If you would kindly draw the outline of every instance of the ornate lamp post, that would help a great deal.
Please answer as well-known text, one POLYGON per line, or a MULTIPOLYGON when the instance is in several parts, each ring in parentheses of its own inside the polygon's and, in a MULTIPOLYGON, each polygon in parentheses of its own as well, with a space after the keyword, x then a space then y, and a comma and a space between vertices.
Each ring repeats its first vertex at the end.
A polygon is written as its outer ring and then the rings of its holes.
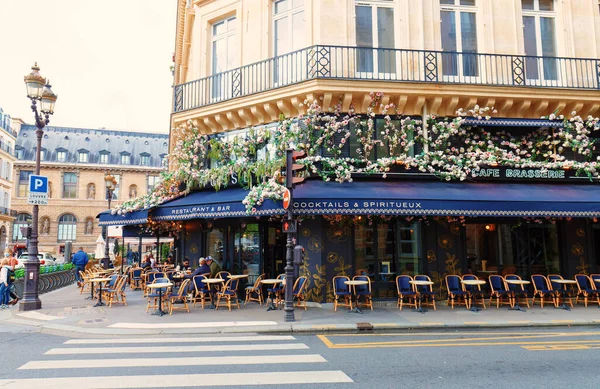
MULTIPOLYGON (((54 106, 58 96, 52 92, 50 82, 40 75, 37 63, 31 68, 31 73, 24 77, 27 90, 27 96, 32 102, 31 108, 35 116, 36 134, 37 141, 35 174, 40 175, 40 167, 41 145, 44 127, 50 123, 49 117, 54 113, 54 106), (39 100, 40 104, 39 111, 37 104, 39 100)), ((40 263, 38 257, 38 227, 39 205, 35 204, 32 211, 32 226, 31 234, 28 245, 28 260, 24 262, 25 274, 25 279, 23 297, 18 310, 25 311, 39 309, 41 308, 41 301, 38 295, 39 267, 40 263)))
MULTIPOLYGON (((114 191, 116 188, 117 182, 114 176, 109 173, 106 173, 104 178, 106 187, 107 198, 108 202, 108 209, 111 210, 111 202, 114 191)), ((103 236, 105 240, 105 254, 102 260, 103 265, 104 269, 108 269, 110 261, 109 253, 108 234, 108 226, 103 226, 103 236)))

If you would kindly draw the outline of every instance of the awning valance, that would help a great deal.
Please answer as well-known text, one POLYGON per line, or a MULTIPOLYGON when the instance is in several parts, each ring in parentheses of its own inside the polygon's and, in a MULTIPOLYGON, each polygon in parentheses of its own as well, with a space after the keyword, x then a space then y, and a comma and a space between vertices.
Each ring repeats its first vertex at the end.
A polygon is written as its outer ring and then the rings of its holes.
POLYGON ((438 181, 366 181, 347 183, 337 183, 318 181, 309 181, 294 189, 294 213, 300 215, 323 214, 352 214, 436 216, 461 216, 482 217, 489 216, 512 217, 600 217, 600 184, 578 185, 523 183, 450 183, 438 181))
POLYGON ((183 197, 167 202, 156 207, 151 213, 153 220, 184 220, 200 218, 217 218, 234 217, 267 216, 286 213, 280 202, 275 202, 271 200, 267 200, 252 213, 248 214, 245 206, 242 202, 248 194, 248 190, 241 188, 233 188, 231 189, 223 189, 219 191, 212 190, 208 190, 193 192, 183 197))
POLYGON ((146 224, 148 221, 148 209, 145 209, 127 213, 123 215, 115 214, 114 215, 109 211, 105 211, 101 213, 97 216, 99 219, 99 226, 120 225, 127 225, 146 224))

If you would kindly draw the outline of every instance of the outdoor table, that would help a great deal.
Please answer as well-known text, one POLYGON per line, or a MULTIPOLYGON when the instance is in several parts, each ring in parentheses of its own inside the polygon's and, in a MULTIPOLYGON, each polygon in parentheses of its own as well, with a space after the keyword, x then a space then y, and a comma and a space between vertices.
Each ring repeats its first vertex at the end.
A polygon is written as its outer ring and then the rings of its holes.
POLYGON ((102 282, 110 281, 112 279, 110 278, 94 278, 89 281, 92 283, 91 289, 92 299, 93 297, 93 284, 96 283, 100 283, 99 288, 99 299, 98 303, 95 304, 94 307, 100 306, 104 306, 105 305, 102 301, 102 282))
MULTIPOLYGON (((415 286, 427 286, 435 284, 431 281, 423 280, 410 280, 409 283, 415 286)), ((418 288, 415 288, 417 292, 417 294, 419 298, 419 306, 420 307, 416 308, 416 312, 425 313, 427 312, 427 310, 422 308, 422 301, 423 295, 418 292, 418 288)))
POLYGON ((159 297, 159 301, 158 310, 152 315, 157 315, 162 317, 164 315, 168 313, 162 310, 162 288, 172 287, 175 284, 168 282, 166 283, 155 283, 149 284, 148 283, 147 288, 153 289, 160 288, 158 289, 159 297))
MULTIPOLYGON (((223 279, 219 278, 206 278, 202 280, 202 282, 208 284, 210 288, 213 284, 223 283, 224 281, 223 279)), ((210 309, 215 309, 216 307, 214 304, 214 293, 211 289, 210 293, 211 295, 211 304, 210 309)))
MULTIPOLYGON (((506 283, 514 285, 527 285, 531 283, 531 282, 527 280, 509 279, 505 279, 506 283)), ((509 310, 517 310, 522 311, 526 311, 520 307, 518 301, 518 297, 517 299, 515 294, 515 305, 513 308, 509 308, 509 310)))
MULTIPOLYGON (((465 285, 474 286, 485 285, 487 281, 481 280, 461 280, 461 282, 465 285)), ((473 295, 469 294, 470 306, 471 304, 470 310, 474 312, 479 312, 481 308, 475 307, 472 301, 472 296, 473 295)))
MULTIPOLYGON (((265 279, 261 281, 261 284, 269 285, 273 285, 273 287, 278 284, 282 284, 283 283, 283 279, 265 279)), ((275 310, 277 309, 273 301, 273 292, 268 293, 270 297, 270 301, 267 308, 267 311, 275 310)))
MULTIPOLYGON (((356 295, 356 288, 353 288, 353 292, 351 295, 351 307, 349 311, 350 312, 358 313, 361 314, 363 313, 358 306, 358 299, 356 295), (354 302, 355 306, 356 307, 352 308, 352 297, 354 298, 354 302)), ((367 285, 369 282, 365 280, 351 280, 349 281, 345 281, 344 284, 351 286, 367 285)))
MULTIPOLYGON (((568 291, 567 289, 563 287, 563 289, 555 291, 557 292, 557 297, 561 298, 560 297, 562 294, 563 299, 563 304, 556 308, 558 309, 564 309, 568 311, 570 311, 570 307, 567 306, 564 302, 564 298, 568 295, 568 291)), ((563 285, 568 285, 577 284, 577 281, 568 279, 554 279, 552 280, 548 280, 552 283, 557 283, 563 285)))

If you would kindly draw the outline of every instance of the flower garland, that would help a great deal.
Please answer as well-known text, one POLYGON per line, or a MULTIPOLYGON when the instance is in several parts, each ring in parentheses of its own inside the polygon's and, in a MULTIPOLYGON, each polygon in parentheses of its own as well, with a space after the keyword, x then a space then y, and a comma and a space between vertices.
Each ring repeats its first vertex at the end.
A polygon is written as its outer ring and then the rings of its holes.
POLYGON ((268 126, 251 128, 242 135, 230 136, 223 134, 213 137, 201 133, 191 121, 173 130, 174 148, 169 157, 171 170, 161 175, 161 181, 149 194, 127 201, 112 212, 120 214, 151 207, 185 194, 193 189, 211 186, 218 190, 228 185, 235 179, 250 191, 243 202, 249 215, 254 213, 266 199, 281 200, 284 189, 280 173, 285 163, 285 150, 291 146, 306 152, 307 157, 298 162, 306 165, 308 172, 327 181, 352 182, 354 174, 381 174, 385 179, 392 165, 402 165, 407 169, 433 174, 443 180, 462 180, 478 176, 482 169, 492 166, 547 169, 574 169, 577 175, 598 178, 600 166, 599 158, 594 156, 596 139, 591 136, 600 128, 599 119, 591 117, 583 119, 574 112, 567 118, 553 114, 545 119, 562 121, 562 128, 542 128, 528 133, 514 135, 506 131, 493 132, 480 127, 465 125, 465 118, 489 119, 495 111, 492 107, 476 107, 466 111, 459 109, 455 118, 440 118, 435 115, 426 116, 423 120, 401 116, 393 104, 382 105, 383 93, 373 92, 366 116, 357 115, 352 105, 347 113, 341 113, 343 96, 334 107, 326 111, 319 105, 319 101, 305 102, 306 114, 293 118, 281 118, 276 127, 268 126), (373 159, 375 149, 385 152, 385 157, 373 159), (383 123, 375 120, 377 111, 383 115, 383 123), (415 145, 420 146, 423 151, 415 155, 415 145), (349 151, 351 156, 342 156, 349 151))

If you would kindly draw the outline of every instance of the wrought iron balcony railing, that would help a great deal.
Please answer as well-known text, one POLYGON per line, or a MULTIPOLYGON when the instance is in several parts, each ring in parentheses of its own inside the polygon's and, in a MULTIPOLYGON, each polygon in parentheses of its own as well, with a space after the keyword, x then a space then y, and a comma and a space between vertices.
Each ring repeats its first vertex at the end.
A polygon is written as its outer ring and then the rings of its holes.
POLYGON ((0 140, 0 149, 3 150, 9 154, 13 155, 13 149, 10 145, 5 142, 0 140))
POLYGON ((15 217, 17 216, 17 211, 4 207, 0 207, 0 214, 15 217))
POLYGON ((372 48, 317 45, 175 86, 173 112, 179 112, 298 83, 315 79, 372 80, 395 82, 489 85, 494 86, 584 89, 600 89, 600 59, 593 59, 451 52, 399 49, 376 49, 372 48))

